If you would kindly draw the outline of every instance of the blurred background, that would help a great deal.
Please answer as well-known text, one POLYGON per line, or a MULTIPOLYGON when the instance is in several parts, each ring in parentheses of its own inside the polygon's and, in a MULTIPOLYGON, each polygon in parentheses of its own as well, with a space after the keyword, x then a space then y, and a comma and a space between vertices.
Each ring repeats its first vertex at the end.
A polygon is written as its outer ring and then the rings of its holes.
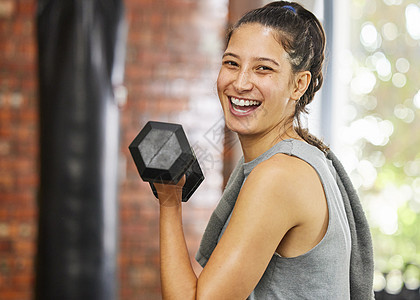
MULTIPOLYGON (((86 218, 99 219, 100 234, 109 242, 111 271, 101 284, 115 287, 111 298, 126 299, 160 299, 158 239, 158 205, 148 185, 142 182, 128 151, 128 146, 146 122, 151 120, 181 123, 198 158, 206 179, 184 208, 184 227, 192 259, 195 254, 208 219, 218 200, 230 172, 240 156, 236 137, 225 129, 215 87, 226 30, 242 13, 271 1, 231 0, 139 0, 109 1, 123 5, 122 19, 126 40, 122 39, 123 51, 114 51, 114 61, 123 60, 122 64, 113 66, 118 70, 103 80, 111 87, 111 105, 119 116, 101 121, 105 128, 114 126, 113 135, 102 144, 117 151, 115 157, 104 155, 104 160, 110 159, 116 188, 115 196, 91 195, 74 202, 80 206, 59 207, 43 205, 47 198, 53 203, 67 202, 66 197, 44 196, 50 184, 44 165, 66 165, 75 177, 88 167, 72 162, 54 160, 54 140, 46 139, 40 129, 50 125, 59 133, 63 125, 49 106, 60 107, 60 100, 47 102, 40 96, 40 70, 51 53, 38 54, 39 45, 55 27, 65 26, 73 14, 62 10, 60 18, 49 15, 56 25, 44 26, 43 38, 36 34, 41 8, 50 9, 53 3, 74 3, 76 8, 83 1, 0 0, 0 299, 9 300, 33 299, 42 292, 35 290, 37 274, 46 274, 36 267, 36 254, 47 247, 53 254, 58 240, 45 235, 40 246, 37 241, 41 231, 40 220, 52 215, 62 215, 63 223, 72 217, 73 235, 83 235, 83 227, 78 227, 77 220, 84 224, 86 218), (86 215, 74 213, 90 202, 96 203, 100 212, 86 215), (106 221, 108 215, 115 215, 110 225, 106 221)), ((420 52, 420 2, 412 0, 310 0, 300 1, 323 21, 328 37, 326 80, 324 87, 313 103, 308 123, 311 130, 326 141, 341 159, 358 190, 370 223, 374 241, 375 261, 375 288, 377 299, 420 299, 420 82, 419 56, 420 52)), ((101 150, 98 145, 83 145, 83 139, 60 137, 61 142, 80 141, 70 145, 81 153, 101 150)), ((76 193, 69 180, 54 193, 76 193)), ((107 60, 98 58, 99 52, 92 51, 91 55, 94 67, 102 66, 107 60)), ((49 68, 66 72, 58 54, 49 68)), ((99 2, 107 13, 113 12, 104 1, 84 0, 83 4, 99 2)), ((90 24, 86 16, 94 16, 81 9, 80 24, 90 24)), ((72 252, 69 268, 71 276, 80 272, 70 265, 78 256, 72 252)), ((72 48, 60 39, 55 51, 66 53, 63 45, 72 48)), ((94 33, 87 49, 101 43, 94 33)), ((93 29, 85 25, 79 33, 93 29)), ((95 119, 95 114, 84 117, 95 119)), ((58 299, 76 299, 64 296, 58 299)))

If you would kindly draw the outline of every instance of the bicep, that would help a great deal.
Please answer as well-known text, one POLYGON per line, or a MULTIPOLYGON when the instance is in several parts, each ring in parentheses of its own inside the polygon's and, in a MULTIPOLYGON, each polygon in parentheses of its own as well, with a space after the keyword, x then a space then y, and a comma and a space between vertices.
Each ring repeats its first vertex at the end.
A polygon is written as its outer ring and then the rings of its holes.
POLYGON ((279 243, 288 230, 296 225, 292 206, 286 203, 292 191, 284 184, 283 188, 274 182, 265 180, 270 178, 270 174, 256 172, 250 174, 239 195, 230 221, 225 232, 201 274, 198 280, 197 291, 198 295, 197 299, 245 299, 252 291, 258 283, 269 263, 279 243))

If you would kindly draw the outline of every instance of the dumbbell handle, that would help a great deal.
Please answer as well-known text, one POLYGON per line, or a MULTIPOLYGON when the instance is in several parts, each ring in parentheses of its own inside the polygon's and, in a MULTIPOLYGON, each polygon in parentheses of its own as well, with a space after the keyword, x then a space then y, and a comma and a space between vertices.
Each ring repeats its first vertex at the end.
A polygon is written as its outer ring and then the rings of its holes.
MULTIPOLYGON (((201 169, 199 165, 198 160, 195 160, 186 171, 185 173, 186 177, 186 180, 184 185, 182 189, 182 202, 187 202, 188 200, 198 187, 204 179, 204 177, 201 172, 201 169)), ((158 194, 156 189, 152 181, 148 181, 155 197, 158 198, 158 194)))

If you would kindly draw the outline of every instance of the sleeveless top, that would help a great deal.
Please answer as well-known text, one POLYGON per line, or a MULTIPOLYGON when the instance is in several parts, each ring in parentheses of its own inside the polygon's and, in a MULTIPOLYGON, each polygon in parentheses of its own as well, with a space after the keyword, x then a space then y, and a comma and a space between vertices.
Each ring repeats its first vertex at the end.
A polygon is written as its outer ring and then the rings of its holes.
MULTIPOLYGON (((342 197, 336 181, 336 172, 331 163, 319 149, 299 140, 289 139, 278 143, 254 160, 243 164, 245 177, 244 182, 255 166, 276 154, 281 153, 293 156, 303 160, 313 167, 317 173, 321 181, 327 201, 329 215, 328 228, 322 240, 313 248, 304 254, 299 256, 290 258, 282 257, 275 252, 257 286, 248 298, 250 300, 285 299, 289 300, 298 299, 306 299, 341 300, 350 299, 350 281, 349 277, 351 248, 351 240, 349 226, 342 197)), ((219 241, 226 228, 230 219, 230 215, 219 236, 219 241)))

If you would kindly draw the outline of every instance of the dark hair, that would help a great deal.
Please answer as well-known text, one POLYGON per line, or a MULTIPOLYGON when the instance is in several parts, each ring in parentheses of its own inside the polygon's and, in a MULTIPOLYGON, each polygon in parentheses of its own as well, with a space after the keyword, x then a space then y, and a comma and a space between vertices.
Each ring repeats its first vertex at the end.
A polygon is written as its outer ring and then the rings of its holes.
POLYGON ((308 143, 317 147, 325 153, 330 149, 323 142, 313 135, 309 133, 308 129, 303 127, 301 121, 300 117, 302 113, 308 113, 306 106, 312 101, 316 92, 321 88, 323 81, 322 69, 323 65, 326 40, 324 31, 322 26, 318 19, 309 11, 299 4, 285 1, 276 1, 270 3, 263 7, 251 11, 246 14, 232 27, 227 36, 227 45, 234 31, 242 25, 252 23, 257 23, 276 30, 279 42, 288 53, 294 74, 301 71, 310 71, 311 75, 311 81, 308 88, 303 96, 297 101, 295 109, 294 118, 296 122, 295 127, 296 132, 308 143))

